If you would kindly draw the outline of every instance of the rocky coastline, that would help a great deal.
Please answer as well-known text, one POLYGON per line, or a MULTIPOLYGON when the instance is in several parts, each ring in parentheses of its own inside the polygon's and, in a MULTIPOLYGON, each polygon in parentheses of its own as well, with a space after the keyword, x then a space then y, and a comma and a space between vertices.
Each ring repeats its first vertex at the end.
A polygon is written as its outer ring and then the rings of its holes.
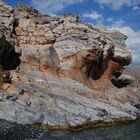
POLYGON ((54 17, 42 14, 32 7, 21 4, 16 7, 15 9, 0 1, 0 119, 25 125, 41 125, 46 126, 46 128, 62 130, 79 130, 88 128, 134 121, 140 116, 140 110, 139 106, 140 102, 140 86, 133 84, 135 80, 132 76, 124 74, 123 73, 124 68, 132 62, 132 57, 125 44, 127 36, 116 30, 107 29, 103 27, 84 24, 78 20, 77 15, 71 14, 58 16, 54 17))

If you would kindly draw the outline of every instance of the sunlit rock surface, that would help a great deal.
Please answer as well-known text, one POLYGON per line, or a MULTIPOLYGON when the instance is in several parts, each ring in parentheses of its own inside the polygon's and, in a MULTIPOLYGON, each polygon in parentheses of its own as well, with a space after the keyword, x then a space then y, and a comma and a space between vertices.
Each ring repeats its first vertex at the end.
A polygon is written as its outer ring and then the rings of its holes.
POLYGON ((0 21, 0 80, 1 87, 0 96, 0 118, 23 124, 43 124, 50 128, 61 129, 80 129, 118 123, 128 121, 135 120, 138 116, 140 112, 134 105, 139 103, 140 97, 138 93, 139 87, 136 88, 128 86, 124 87, 119 82, 118 78, 122 73, 123 67, 131 63, 132 57, 125 44, 126 36, 119 32, 114 30, 110 30, 102 27, 87 25, 79 21, 79 18, 75 15, 71 14, 62 16, 52 17, 48 15, 43 15, 33 8, 22 5, 22 4, 14 9, 0 1, 0 18, 3 22, 0 21), (5 76, 8 75, 7 69, 10 73, 10 76, 5 76), (4 78, 9 82, 5 82, 4 78), (13 50, 11 52, 11 46, 13 50))

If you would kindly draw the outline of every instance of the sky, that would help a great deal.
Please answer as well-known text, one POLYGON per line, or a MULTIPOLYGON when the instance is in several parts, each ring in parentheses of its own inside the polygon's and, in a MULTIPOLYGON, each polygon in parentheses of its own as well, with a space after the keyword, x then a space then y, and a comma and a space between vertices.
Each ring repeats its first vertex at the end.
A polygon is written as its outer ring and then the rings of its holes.
POLYGON ((128 48, 131 52, 133 57, 133 61, 132 65, 136 66, 140 66, 140 0, 5 0, 5 2, 13 7, 15 7, 19 2, 23 2, 26 4, 32 5, 36 7, 40 12, 46 13, 52 15, 57 15, 62 14, 73 13, 78 14, 83 22, 92 24, 96 25, 97 24, 105 26, 110 29, 117 29, 129 37, 126 41, 128 48))

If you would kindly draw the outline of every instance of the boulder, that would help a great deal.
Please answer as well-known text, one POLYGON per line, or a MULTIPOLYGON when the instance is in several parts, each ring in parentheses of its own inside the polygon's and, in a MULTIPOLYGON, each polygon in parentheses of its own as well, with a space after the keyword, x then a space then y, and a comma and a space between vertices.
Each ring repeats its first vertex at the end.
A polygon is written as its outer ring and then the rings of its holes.
POLYGON ((134 77, 130 75, 122 74, 118 79, 119 82, 123 85, 127 85, 132 84, 135 80, 135 78, 134 77))

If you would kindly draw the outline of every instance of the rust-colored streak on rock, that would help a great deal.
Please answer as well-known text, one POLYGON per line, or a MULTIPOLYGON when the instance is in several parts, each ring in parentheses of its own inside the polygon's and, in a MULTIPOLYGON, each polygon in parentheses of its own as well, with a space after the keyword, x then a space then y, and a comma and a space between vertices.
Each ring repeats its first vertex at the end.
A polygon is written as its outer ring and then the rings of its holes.
POLYGON ((41 66, 40 68, 40 72, 41 70, 44 74, 49 75, 51 75, 57 77, 59 77, 59 72, 60 74, 59 69, 55 68, 52 68, 48 66, 41 66))
POLYGON ((17 92, 15 87, 9 84, 3 84, 2 89, 9 94, 13 94, 17 92))
POLYGON ((114 72, 115 72, 121 68, 120 64, 116 62, 113 62, 111 59, 108 64, 108 66, 106 70, 102 73, 102 75, 99 79, 95 80, 94 80, 91 78, 87 79, 87 84, 89 85, 94 89, 98 90, 103 91, 107 90, 113 86, 111 80, 112 75, 113 77, 114 72))
MULTIPOLYGON (((107 90, 108 88, 113 86, 111 80, 111 79, 115 72, 119 70, 122 66, 117 62, 115 62, 108 57, 104 60, 102 59, 98 59, 96 55, 94 54, 91 55, 90 53, 83 55, 83 53, 77 53, 73 58, 72 65, 68 72, 65 71, 65 72, 61 70, 61 73, 63 73, 63 72, 70 77, 75 80, 80 82, 84 84, 87 84, 90 88, 103 91, 103 90, 107 90), (87 64, 87 60, 88 62, 90 64, 87 64), (96 76, 93 76, 94 75, 96 76)), ((68 59, 67 57, 67 61, 69 61, 68 59)))

